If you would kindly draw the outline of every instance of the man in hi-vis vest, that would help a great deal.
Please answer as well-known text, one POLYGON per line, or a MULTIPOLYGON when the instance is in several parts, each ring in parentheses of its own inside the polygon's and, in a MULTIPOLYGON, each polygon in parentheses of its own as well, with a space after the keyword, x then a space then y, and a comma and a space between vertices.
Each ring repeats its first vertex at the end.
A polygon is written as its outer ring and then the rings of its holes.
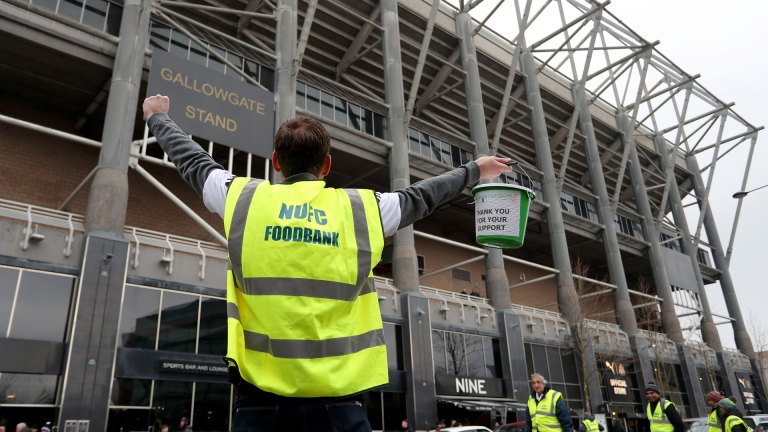
POLYGON ((531 375, 531 385, 533 390, 528 400, 528 408, 526 411, 526 432, 573 432, 573 423, 570 416, 570 412, 561 393, 552 389, 547 383, 546 379, 540 374, 536 373, 531 375))
POLYGON ((718 418, 718 402, 724 398, 724 393, 719 391, 714 390, 709 392, 705 395, 707 404, 711 409, 711 411, 708 417, 708 432, 722 432, 722 428, 720 422, 718 418))
POLYGON ((323 178, 331 171, 330 136, 321 123, 311 117, 299 116, 281 125, 274 138, 273 167, 284 179, 275 185, 265 180, 237 177, 218 164, 168 117, 169 98, 159 95, 146 98, 142 107, 150 129, 183 177, 203 199, 207 208, 223 218, 230 260, 227 289, 228 342, 226 360, 238 391, 232 431, 371 431, 362 400, 362 393, 388 383, 387 357, 378 300, 371 273, 379 261, 384 245, 384 238, 426 216, 480 180, 494 178, 509 170, 507 158, 483 157, 444 174, 414 184, 403 190, 381 194, 362 189, 338 189, 327 187, 323 178))
POLYGON ((650 432, 684 432, 685 428, 683 421, 673 402, 662 398, 659 389, 654 382, 650 381, 647 385, 645 391, 646 398, 648 401, 646 408, 647 417, 650 423, 650 432))

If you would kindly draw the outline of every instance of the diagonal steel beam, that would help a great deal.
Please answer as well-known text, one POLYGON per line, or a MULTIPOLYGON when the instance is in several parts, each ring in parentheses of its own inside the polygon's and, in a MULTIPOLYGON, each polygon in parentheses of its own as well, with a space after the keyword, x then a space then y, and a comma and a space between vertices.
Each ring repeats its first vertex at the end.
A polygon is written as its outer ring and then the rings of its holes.
MULTIPOLYGON (((249 1, 244 10, 247 12, 255 12, 259 11, 266 2, 263 0, 249 0, 249 1)), ((237 26, 237 34, 240 35, 246 28, 250 22, 252 17, 247 15, 243 15, 238 21, 237 26)))
POLYGON ((567 30, 571 27, 583 21, 600 12, 607 6, 612 2, 609 0, 598 5, 582 15, 572 20, 557 30, 544 37, 540 40, 533 44, 529 45, 529 51, 535 52, 536 48, 540 46, 559 34, 567 30))
POLYGON ((429 44, 431 39, 437 13, 440 5, 440 1, 434 0, 432 6, 426 29, 419 54, 418 62, 410 88, 408 100, 406 106, 405 123, 406 127, 410 122, 422 74, 428 51, 429 44))
MULTIPOLYGON (((732 225, 732 228, 725 258, 727 263, 730 264, 730 258, 732 254, 734 241, 743 202, 743 197, 739 197, 737 207, 732 225)), ((757 133, 754 133, 751 139, 750 147, 742 181, 742 184, 740 190, 744 192, 747 188, 747 183, 752 163, 755 146, 757 139, 757 133)))
POLYGON ((364 22, 354 39, 340 61, 336 68, 336 75, 337 79, 344 73, 353 62, 357 54, 365 43, 368 38, 375 27, 370 21, 377 20, 380 13, 380 6, 377 4, 369 14, 368 17, 369 21, 364 22))
POLYGON ((318 0, 310 0, 303 24, 296 52, 296 57, 294 60, 294 75, 297 75, 300 69, 309 36, 309 33, 313 22, 314 16, 317 6, 318 0))
MULTIPOLYGON (((454 64, 458 59, 460 55, 460 47, 457 45, 452 52, 447 58, 446 61, 427 87, 422 93, 420 98, 416 102, 414 110, 416 112, 421 112, 432 100, 436 99, 435 95, 454 68, 454 64)), ((459 82, 463 82, 460 79, 459 82)))

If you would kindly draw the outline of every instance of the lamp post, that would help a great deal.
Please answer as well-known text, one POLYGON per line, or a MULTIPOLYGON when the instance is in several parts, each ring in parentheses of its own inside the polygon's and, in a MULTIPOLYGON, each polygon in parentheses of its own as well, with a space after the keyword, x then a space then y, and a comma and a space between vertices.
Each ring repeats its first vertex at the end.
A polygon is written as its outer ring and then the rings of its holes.
POLYGON ((748 191, 739 191, 733 194, 732 197, 736 199, 740 199, 752 192, 763 188, 768 187, 768 183, 764 185, 748 191))

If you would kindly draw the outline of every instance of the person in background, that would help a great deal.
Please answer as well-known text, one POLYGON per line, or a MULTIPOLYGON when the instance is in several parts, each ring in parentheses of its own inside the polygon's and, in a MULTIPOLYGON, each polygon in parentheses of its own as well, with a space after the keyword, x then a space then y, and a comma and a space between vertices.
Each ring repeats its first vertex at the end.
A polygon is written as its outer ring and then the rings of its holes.
POLYGON ((707 405, 712 410, 708 416, 708 432, 722 432, 722 428, 720 422, 718 418, 718 402, 724 398, 724 393, 722 392, 713 390, 709 392, 705 395, 707 405))
POLYGON ((584 415, 579 431, 580 432, 599 432, 604 430, 604 428, 599 422, 595 420, 594 416, 591 413, 587 412, 584 415))
POLYGON ((541 374, 535 373, 530 376, 533 391, 528 400, 528 408, 526 412, 526 424, 525 428, 526 432, 573 432, 573 425, 569 410, 561 393, 555 390, 551 389, 546 380, 541 374))
POLYGON ((190 425, 189 426, 189 421, 187 417, 182 417, 180 421, 180 423, 179 428, 181 432, 192 432, 192 429, 190 425))
POLYGON ((646 385, 645 393, 648 403, 646 407, 646 412, 650 425, 650 432, 685 432, 685 427, 681 417, 673 402, 663 399, 657 385, 651 381, 646 385))
POLYGON ((744 421, 741 413, 734 402, 728 398, 722 398, 717 404, 719 417, 723 432, 751 432, 751 430, 744 421))
POLYGON ((487 156, 440 175, 391 193, 379 193, 366 189, 339 189, 326 186, 324 178, 331 172, 331 136, 320 121, 308 116, 299 116, 285 122, 275 133, 272 165, 282 178, 282 183, 236 176, 217 163, 168 117, 170 98, 158 94, 144 99, 143 112, 149 128, 185 180, 202 197, 207 209, 223 218, 231 267, 227 274, 228 362, 231 382, 236 385, 238 396, 234 409, 232 431, 372 431, 362 399, 367 391, 388 384, 387 355, 381 316, 372 274, 384 248, 384 239, 428 215, 481 180, 491 179, 511 170, 508 158, 487 156))
POLYGON ((169 432, 169 426, 166 424, 162 424, 160 428, 160 432, 169 432))

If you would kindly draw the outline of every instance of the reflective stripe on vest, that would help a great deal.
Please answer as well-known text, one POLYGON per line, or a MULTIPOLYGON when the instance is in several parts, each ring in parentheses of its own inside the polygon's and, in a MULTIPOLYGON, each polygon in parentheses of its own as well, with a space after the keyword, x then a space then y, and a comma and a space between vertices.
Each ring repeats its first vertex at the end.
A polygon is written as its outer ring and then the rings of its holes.
POLYGON ((722 431, 722 427, 720 426, 719 421, 717 415, 717 409, 715 409, 709 414, 708 419, 708 432, 720 432, 722 431))
POLYGON ((646 409, 647 417, 650 423, 651 432, 674 432, 674 427, 670 422, 665 413, 666 408, 671 404, 674 406, 671 402, 661 398, 657 404, 655 411, 651 414, 651 405, 649 402, 646 409))
POLYGON ((528 404, 528 408, 531 419, 533 431, 546 432, 562 432, 562 428, 556 414, 556 407, 557 403, 562 397, 561 393, 555 390, 549 389, 538 403, 533 395, 529 396, 528 404))
POLYGON ((744 426, 744 429, 748 432, 752 431, 750 427, 740 418, 734 415, 728 415, 725 421, 725 432, 731 432, 733 427, 740 424, 744 426))
POLYGON ((591 420, 585 419, 581 422, 585 425, 586 432, 598 432, 599 430, 599 423, 595 420, 591 420))
POLYGON ((383 327, 371 272, 380 259, 383 246, 383 234, 377 201, 372 191, 325 188, 322 181, 300 182, 290 185, 273 185, 265 181, 236 178, 230 186, 224 218, 230 257, 227 294, 228 336, 228 358, 236 363, 243 379, 266 391, 289 397, 308 397, 345 396, 386 384, 388 377, 383 327))

